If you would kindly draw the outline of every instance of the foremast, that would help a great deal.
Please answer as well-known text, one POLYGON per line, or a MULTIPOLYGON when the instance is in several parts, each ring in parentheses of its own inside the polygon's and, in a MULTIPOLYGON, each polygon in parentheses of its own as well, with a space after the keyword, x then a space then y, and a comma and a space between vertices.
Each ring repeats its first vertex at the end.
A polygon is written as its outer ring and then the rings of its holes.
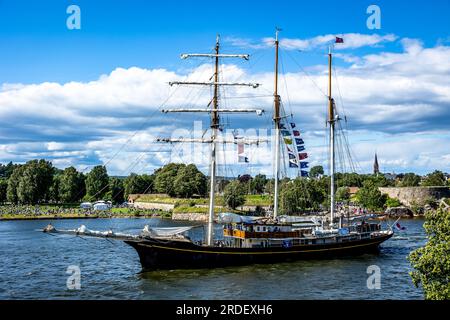
MULTIPOLYGON (((214 58, 214 82, 198 82, 178 81, 168 83, 171 85, 190 85, 213 86, 213 96, 211 105, 211 109, 175 109, 161 110, 165 113, 172 112, 204 112, 211 113, 211 119, 210 123, 211 133, 210 139, 196 139, 182 138, 174 139, 160 138, 156 141, 165 142, 194 142, 207 143, 211 144, 210 163, 210 185, 209 196, 208 221, 206 240, 206 245, 211 246, 215 243, 213 242, 215 190, 217 165, 216 158, 216 150, 217 143, 236 143, 235 140, 218 139, 218 135, 220 124, 220 113, 243 113, 256 112, 259 116, 265 111, 260 109, 219 109, 219 86, 247 86, 256 88, 260 85, 256 83, 228 83, 219 81, 219 68, 220 58, 241 58, 246 60, 250 59, 248 54, 220 54, 220 36, 217 35, 215 48, 213 54, 182 54, 180 58, 185 59, 193 57, 207 57, 214 58)), ((249 144, 257 144, 264 141, 257 139, 240 139, 238 143, 249 144)))
POLYGON ((275 163, 274 168, 274 203, 273 218, 276 219, 278 214, 279 200, 279 183, 280 149, 280 97, 278 93, 278 65, 279 45, 279 41, 278 36, 280 29, 276 28, 275 47, 275 72, 274 79, 275 77, 274 88, 274 114, 273 118, 275 130, 275 152, 274 159, 275 163))

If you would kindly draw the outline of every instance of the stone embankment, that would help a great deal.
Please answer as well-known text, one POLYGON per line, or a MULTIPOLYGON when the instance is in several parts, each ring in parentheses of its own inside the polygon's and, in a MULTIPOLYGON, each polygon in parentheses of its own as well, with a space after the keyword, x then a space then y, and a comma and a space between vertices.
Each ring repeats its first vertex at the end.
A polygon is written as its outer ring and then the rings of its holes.
POLYGON ((409 207, 414 206, 425 206, 430 200, 434 201, 438 201, 443 198, 450 198, 450 187, 383 187, 379 189, 381 193, 386 194, 391 198, 395 198, 399 200, 402 204, 409 207))

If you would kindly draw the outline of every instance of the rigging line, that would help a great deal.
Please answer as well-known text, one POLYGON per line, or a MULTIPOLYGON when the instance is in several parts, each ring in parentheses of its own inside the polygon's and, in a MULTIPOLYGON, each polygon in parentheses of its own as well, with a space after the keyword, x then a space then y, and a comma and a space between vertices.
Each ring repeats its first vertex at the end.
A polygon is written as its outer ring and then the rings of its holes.
MULTIPOLYGON (((175 144, 175 147, 174 147, 172 152, 176 152, 177 150, 178 149, 186 143, 188 142, 183 142, 175 144)), ((146 193, 153 183, 154 182, 150 182, 147 186, 145 190, 144 194, 146 193)), ((164 166, 170 163, 171 159, 166 159, 166 161, 161 163, 164 166)), ((168 194, 169 193, 173 190, 174 186, 174 184, 172 184, 168 190, 168 194)), ((156 152, 160 151, 160 150, 162 147, 158 150, 154 152, 156 152)))
POLYGON ((284 66, 283 57, 284 51, 282 54, 281 50, 279 55, 280 57, 281 71, 281 76, 282 76, 285 87, 286 94, 288 105, 290 112, 291 116, 293 114, 292 109, 291 102, 290 100, 288 87, 286 77, 284 66))
POLYGON ((286 52, 287 54, 300 69, 314 85, 320 91, 324 97, 328 97, 328 94, 323 90, 320 87, 314 80, 310 74, 301 66, 301 64, 296 61, 292 55, 288 52, 286 52))
POLYGON ((357 160, 350 146, 348 139, 347 133, 345 131, 343 136, 345 140, 345 145, 347 149, 347 153, 348 153, 352 163, 352 165, 354 172, 361 172, 361 169, 357 160), (355 161, 352 160, 355 159, 355 161))
POLYGON ((337 71, 334 65, 333 66, 333 73, 338 91, 340 101, 342 108, 342 109, 345 119, 346 129, 347 127, 347 120, 344 103, 343 100, 340 88, 338 78, 337 71))
MULTIPOLYGON (((160 111, 160 109, 166 105, 166 104, 173 96, 178 90, 180 88, 176 87, 169 95, 160 105, 160 106, 153 111, 149 116, 147 116, 138 128, 127 140, 113 155, 110 159, 103 164, 103 166, 105 166, 109 164, 124 148, 137 134, 150 120, 156 113, 160 111)), ((84 169, 80 172, 85 172, 89 167, 96 166, 94 165, 89 165, 84 169)), ((185 79, 189 79, 189 75, 185 75, 185 79)), ((197 68, 199 67, 202 62, 201 62, 195 67, 197 68)))
MULTIPOLYGON (((128 172, 128 176, 132 173, 131 170, 135 168, 139 163, 143 157, 145 155, 150 152, 155 153, 157 153, 161 151, 161 148, 162 150, 164 146, 163 144, 160 148, 154 151, 145 151, 141 153, 140 154, 126 169, 121 172, 121 175, 123 175, 128 172)), ((120 191, 114 195, 114 198, 118 196, 120 192, 120 191)), ((151 183, 147 186, 146 191, 150 188, 151 184, 151 183)), ((177 149, 179 145, 177 145, 172 151, 177 149)), ((153 143, 149 143, 148 146, 155 144, 153 143)), ((142 167, 141 169, 137 171, 139 172, 142 171, 142 167)), ((98 192, 100 192, 104 190, 106 188, 102 188, 104 189, 98 192)), ((148 164, 145 164, 144 167, 145 169, 145 166, 148 164)), ((98 193, 94 195, 95 197, 98 193)), ((182 144, 185 142, 181 143, 182 144)), ((145 191, 144 194, 146 193, 145 191)))

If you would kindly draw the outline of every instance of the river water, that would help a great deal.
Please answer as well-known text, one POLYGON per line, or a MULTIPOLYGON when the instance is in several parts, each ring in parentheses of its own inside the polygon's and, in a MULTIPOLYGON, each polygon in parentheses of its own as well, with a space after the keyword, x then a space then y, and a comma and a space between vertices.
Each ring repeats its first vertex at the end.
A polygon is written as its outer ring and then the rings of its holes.
MULTIPOLYGON (((411 269, 406 257, 410 251, 426 243, 422 219, 401 220, 407 230, 396 233, 393 238, 382 244, 380 254, 337 259, 302 261, 278 264, 245 266, 218 269, 161 271, 142 273, 137 253, 132 248, 120 241, 77 237, 65 235, 49 235, 38 231, 50 221, 0 221, 0 299, 424 299, 421 290, 414 287, 408 274, 411 269), (70 266, 78 266, 81 272, 81 288, 77 290, 68 290, 66 283, 70 274, 66 272, 70 266), (367 284, 368 277, 367 268, 372 265, 379 266, 381 273, 381 289, 368 289, 367 284)), ((73 229, 85 224, 89 229, 122 231, 128 233, 138 233, 145 225, 162 226, 186 225, 186 223, 157 219, 107 219, 85 220, 52 220, 53 225, 62 229, 73 229)))

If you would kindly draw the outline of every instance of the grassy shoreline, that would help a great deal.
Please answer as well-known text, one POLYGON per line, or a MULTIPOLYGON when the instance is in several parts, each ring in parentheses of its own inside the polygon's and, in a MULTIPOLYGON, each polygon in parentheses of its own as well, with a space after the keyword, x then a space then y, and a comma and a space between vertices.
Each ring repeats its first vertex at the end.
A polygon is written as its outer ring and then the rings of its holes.
POLYGON ((0 215, 0 221, 27 220, 51 220, 74 219, 99 219, 122 218, 149 218, 153 217, 166 218, 171 218, 172 212, 160 210, 150 210, 130 208, 113 208, 107 211, 87 211, 77 208, 68 208, 63 206, 59 207, 43 205, 41 206, 22 206, 18 207, 14 206, 1 206, 0 208, 2 212, 0 215))

